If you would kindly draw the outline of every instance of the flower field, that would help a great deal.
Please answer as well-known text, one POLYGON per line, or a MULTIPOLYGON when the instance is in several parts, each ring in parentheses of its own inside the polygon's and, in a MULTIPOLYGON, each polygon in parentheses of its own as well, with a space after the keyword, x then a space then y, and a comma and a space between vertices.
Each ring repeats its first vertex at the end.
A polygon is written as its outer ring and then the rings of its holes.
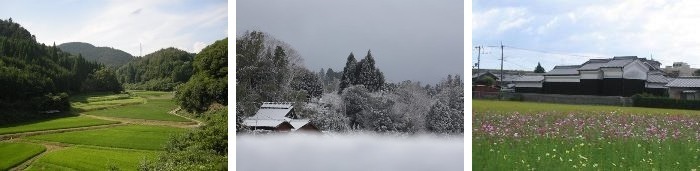
POLYGON ((695 111, 603 106, 568 105, 536 103, 493 101, 475 101, 472 117, 472 140, 473 170, 654 170, 691 170, 700 169, 700 133, 700 115, 695 111), (508 107, 489 109, 488 106, 497 106, 506 104, 508 107))

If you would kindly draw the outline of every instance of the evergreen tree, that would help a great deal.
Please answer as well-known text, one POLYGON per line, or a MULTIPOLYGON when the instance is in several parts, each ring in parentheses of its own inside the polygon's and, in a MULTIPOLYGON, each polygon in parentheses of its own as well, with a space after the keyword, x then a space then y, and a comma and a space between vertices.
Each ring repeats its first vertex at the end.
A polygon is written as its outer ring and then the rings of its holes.
POLYGON ((346 88, 354 84, 357 80, 356 75, 357 62, 352 52, 350 54, 347 59, 347 61, 342 74, 340 82, 339 89, 338 93, 341 94, 345 88, 346 88))
POLYGON ((539 62, 538 63, 538 64, 535 69, 534 72, 537 73, 544 73, 546 72, 544 68, 543 68, 539 62))

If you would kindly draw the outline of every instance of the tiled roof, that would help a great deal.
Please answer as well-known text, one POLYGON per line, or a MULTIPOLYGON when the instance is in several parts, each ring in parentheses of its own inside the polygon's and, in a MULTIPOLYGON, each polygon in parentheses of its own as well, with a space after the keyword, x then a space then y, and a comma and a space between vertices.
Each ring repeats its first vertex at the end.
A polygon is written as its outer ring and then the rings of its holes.
POLYGON ((658 74, 649 74, 647 78, 647 82, 658 83, 666 83, 670 82, 671 78, 663 76, 664 75, 658 74))
POLYGON ((560 66, 555 66, 553 69, 543 75, 575 75, 579 74, 578 69, 581 66, 579 65, 564 65, 560 66))
POLYGON ((670 81, 667 85, 666 83, 666 87, 700 87, 700 77, 680 77, 670 81))
POLYGON ((515 81, 517 82, 540 82, 544 80, 544 76, 538 75, 534 75, 530 76, 522 76, 515 81))

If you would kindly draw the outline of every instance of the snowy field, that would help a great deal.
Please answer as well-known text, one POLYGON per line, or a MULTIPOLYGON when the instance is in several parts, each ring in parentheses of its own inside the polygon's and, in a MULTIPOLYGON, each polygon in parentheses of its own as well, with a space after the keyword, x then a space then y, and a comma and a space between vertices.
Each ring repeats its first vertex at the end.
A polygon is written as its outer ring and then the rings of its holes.
POLYGON ((464 169, 464 141, 462 136, 452 137, 423 136, 411 137, 405 137, 370 135, 298 135, 293 134, 289 135, 269 135, 261 136, 239 135, 236 141, 236 170, 243 171, 459 171, 464 169))

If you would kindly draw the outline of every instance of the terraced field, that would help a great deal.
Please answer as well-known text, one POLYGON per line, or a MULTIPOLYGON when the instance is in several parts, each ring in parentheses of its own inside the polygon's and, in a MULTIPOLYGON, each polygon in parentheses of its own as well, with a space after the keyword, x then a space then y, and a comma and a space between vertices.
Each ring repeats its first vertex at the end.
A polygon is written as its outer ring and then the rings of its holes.
POLYGON ((87 94, 71 97, 71 103, 76 112, 81 112, 80 116, 50 119, 0 127, 0 136, 13 136, 12 142, 0 142, 0 170, 16 169, 23 170, 137 170, 138 165, 145 160, 155 158, 172 135, 185 133, 189 129, 177 127, 193 127, 197 124, 185 118, 168 113, 177 107, 176 103, 172 100, 173 92, 131 91, 127 93, 117 94, 99 93, 87 94))
POLYGON ((18 165, 34 156, 44 151, 45 151, 45 147, 41 145, 24 143, 14 143, 0 142, 0 158, 3 160, 0 160, 0 170, 7 170, 17 165, 18 165))
POLYGON ((109 170, 113 169, 126 170, 137 170, 137 167, 140 162, 145 159, 151 159, 155 157, 158 151, 139 150, 85 146, 72 146, 45 155, 34 162, 26 170, 30 171, 37 170, 109 170))
POLYGON ((84 113, 84 114, 101 116, 123 118, 155 120, 167 121, 186 122, 190 121, 181 117, 167 113, 175 108, 176 108, 176 104, 170 99, 147 99, 147 102, 143 104, 132 105, 115 108, 111 108, 103 110, 97 110, 84 113))
POLYGON ((0 127, 0 135, 5 134, 19 133, 26 132, 36 131, 51 130, 69 128, 83 127, 90 126, 102 125, 118 123, 119 122, 102 120, 81 116, 77 116, 75 117, 70 117, 39 121, 30 123, 17 124, 0 127))

